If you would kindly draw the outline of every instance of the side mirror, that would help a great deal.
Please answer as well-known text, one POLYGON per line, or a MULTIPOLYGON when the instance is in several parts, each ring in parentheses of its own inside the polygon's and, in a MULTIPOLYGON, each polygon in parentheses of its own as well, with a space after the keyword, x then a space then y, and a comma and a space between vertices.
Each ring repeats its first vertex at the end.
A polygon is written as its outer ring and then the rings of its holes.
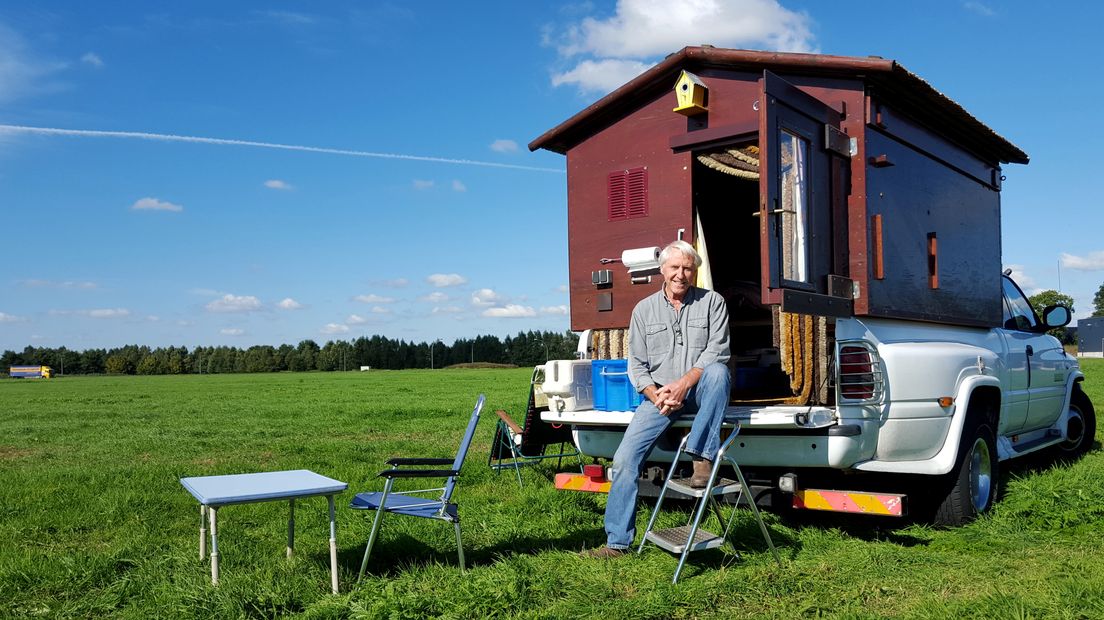
POLYGON ((1071 322, 1072 318, 1069 308, 1061 305, 1050 305, 1045 308, 1043 312, 1042 321, 1047 329, 1051 329, 1066 326, 1071 322))

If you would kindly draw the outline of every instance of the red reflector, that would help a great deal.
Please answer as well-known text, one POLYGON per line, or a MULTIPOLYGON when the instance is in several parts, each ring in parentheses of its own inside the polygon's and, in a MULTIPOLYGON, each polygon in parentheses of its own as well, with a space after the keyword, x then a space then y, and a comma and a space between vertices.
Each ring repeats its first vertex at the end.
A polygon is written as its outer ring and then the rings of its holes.
POLYGON ((873 366, 869 351, 864 348, 855 346, 845 346, 840 348, 839 367, 839 382, 841 395, 845 398, 862 400, 872 398, 874 393, 873 378, 873 366))
POLYGON ((589 465, 584 465, 583 472, 585 476, 595 479, 600 479, 605 477, 605 468, 599 464, 591 464, 589 465))

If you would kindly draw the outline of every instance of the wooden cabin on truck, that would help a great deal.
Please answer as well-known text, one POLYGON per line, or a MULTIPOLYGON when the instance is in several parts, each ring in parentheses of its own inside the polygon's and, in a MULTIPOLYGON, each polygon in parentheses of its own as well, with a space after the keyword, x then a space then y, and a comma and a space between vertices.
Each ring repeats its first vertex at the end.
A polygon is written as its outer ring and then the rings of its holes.
MULTIPOLYGON (((663 281, 643 257, 679 237, 693 244, 705 260, 696 283, 724 295, 730 315, 733 387, 727 418, 742 424, 737 460, 766 487, 792 492, 795 507, 822 501, 799 490, 804 483, 893 491, 871 499, 903 515, 904 499, 919 487, 946 523, 962 523, 988 508, 995 496, 997 462, 1046 448, 1082 454, 1092 443, 1096 425, 1092 405, 1078 386, 1084 375, 1046 329, 1070 322, 1068 308, 1049 308, 1038 317, 1016 284, 1001 274, 1000 201, 1003 164, 1027 164, 1028 155, 894 60, 723 49, 686 47, 528 144, 531 150, 546 149, 567 156, 570 328, 590 331, 589 358, 627 358, 627 329, 633 307, 663 281)), ((611 458, 632 412, 561 409, 541 414, 546 422, 571 425, 582 453, 611 458)), ((652 457, 671 459, 662 442, 652 457)))

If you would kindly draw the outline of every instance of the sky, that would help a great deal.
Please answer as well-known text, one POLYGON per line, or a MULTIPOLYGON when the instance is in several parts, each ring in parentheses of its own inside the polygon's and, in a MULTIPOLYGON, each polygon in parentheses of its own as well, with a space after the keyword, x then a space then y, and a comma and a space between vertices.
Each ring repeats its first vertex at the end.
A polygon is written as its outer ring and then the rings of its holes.
POLYGON ((228 345, 242 347, 378 335, 418 342, 569 328, 565 161, 554 152, 528 152, 527 143, 687 44, 896 59, 1030 155, 1030 165, 1005 165, 1002 198, 1002 259, 1028 294, 1052 288, 1074 297, 1077 318, 1091 314, 1093 296, 1104 281, 1104 224, 1095 164, 1104 132, 1094 114, 1104 100, 1098 43, 1104 4, 939 0, 891 3, 752 0, 634 0, 574 2, 157 2, 7 1, 0 5, 0 235, 5 265, 0 276, 0 348, 228 345))

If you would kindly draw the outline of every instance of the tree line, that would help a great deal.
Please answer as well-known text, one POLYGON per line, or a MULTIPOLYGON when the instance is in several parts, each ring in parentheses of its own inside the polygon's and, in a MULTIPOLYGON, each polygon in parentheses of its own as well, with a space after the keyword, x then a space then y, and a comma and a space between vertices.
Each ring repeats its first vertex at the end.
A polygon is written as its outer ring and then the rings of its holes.
POLYGON ((196 374, 359 370, 363 366, 380 369, 440 368, 456 364, 480 362, 521 366, 533 366, 551 359, 573 359, 579 337, 571 332, 560 333, 527 331, 503 338, 482 335, 471 339, 457 339, 450 346, 439 340, 417 343, 391 339, 381 336, 361 337, 351 341, 329 341, 321 346, 311 339, 304 340, 295 345, 256 345, 244 349, 226 346, 199 346, 192 349, 174 346, 153 348, 141 345, 128 345, 110 349, 96 348, 77 351, 61 347, 56 348, 27 346, 21 353, 6 349, 0 357, 0 369, 18 365, 47 365, 62 374, 196 374))

